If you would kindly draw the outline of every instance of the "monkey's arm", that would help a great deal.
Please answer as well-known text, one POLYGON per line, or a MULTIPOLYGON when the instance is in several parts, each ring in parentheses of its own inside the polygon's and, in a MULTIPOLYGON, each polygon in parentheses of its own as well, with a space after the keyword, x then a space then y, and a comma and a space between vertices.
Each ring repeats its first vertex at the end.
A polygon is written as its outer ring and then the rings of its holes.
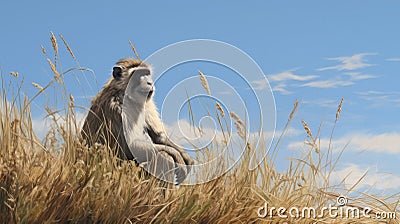
POLYGON ((157 108, 153 101, 152 100, 146 103, 146 127, 147 131, 153 142, 153 143, 163 145, 169 146, 178 150, 184 160, 186 165, 188 165, 188 172, 190 172, 190 166, 194 164, 194 162, 192 158, 182 149, 182 147, 172 142, 167 136, 164 130, 163 124, 160 118, 160 116, 157 110, 157 108))
MULTIPOLYGON (((175 149, 179 152, 181 156, 184 160, 184 164, 188 165, 189 166, 194 164, 194 162, 193 160, 185 150, 180 146, 171 141, 167 136, 165 132, 157 132, 150 127, 149 128, 148 126, 147 131, 151 139, 155 144, 167 146, 171 147, 175 149)), ((187 171, 190 172, 190 170, 187 171)))
MULTIPOLYGON (((173 148, 168 146, 163 145, 153 144, 147 141, 135 139, 129 143, 130 148, 133 156, 138 163, 143 166, 147 167, 158 177, 165 176, 171 178, 169 174, 172 172, 176 174, 177 179, 177 183, 180 184, 185 179, 188 174, 185 167, 185 163, 179 152, 173 148)), ((167 179, 171 182, 175 181, 172 179, 167 179)))

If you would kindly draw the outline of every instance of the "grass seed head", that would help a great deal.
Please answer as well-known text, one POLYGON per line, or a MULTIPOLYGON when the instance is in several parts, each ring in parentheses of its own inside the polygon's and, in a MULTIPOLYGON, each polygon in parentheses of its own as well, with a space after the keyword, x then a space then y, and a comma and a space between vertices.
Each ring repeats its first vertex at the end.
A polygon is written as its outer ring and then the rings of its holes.
POLYGON ((10 75, 15 76, 13 77, 18 78, 19 75, 18 72, 10 72, 10 75))
POLYGON ((298 106, 298 101, 297 98, 294 104, 294 105, 289 117, 289 120, 292 120, 294 116, 295 112, 296 113, 298 106))
POLYGON ((221 106, 218 102, 216 102, 216 106, 218 110, 223 118, 225 117, 225 115, 224 111, 221 106))
POLYGON ((32 82, 32 85, 36 88, 40 90, 40 92, 43 92, 44 90, 44 88, 40 85, 34 82, 32 82))
POLYGON ((54 65, 50 59, 47 59, 48 62, 51 68, 51 69, 55 75, 54 78, 56 79, 60 78, 60 75, 57 70, 55 64, 54 65))
POLYGON ((230 112, 230 116, 235 120, 235 127, 236 125, 238 135, 244 140, 246 139, 246 128, 245 124, 235 112, 230 112))
POLYGON ((49 32, 51 33, 50 41, 51 39, 52 45, 52 46, 56 54, 58 54, 58 45, 57 41, 53 32, 49 32))
POLYGON ((67 49, 73 59, 76 60, 76 58, 72 50, 67 42, 64 37, 60 34, 61 35, 59 35, 67 49))
POLYGON ((313 140, 314 139, 311 131, 308 125, 305 120, 302 120, 302 123, 305 130, 309 138, 313 140))
POLYGON ((336 114, 336 121, 339 119, 342 108, 343 102, 344 102, 344 98, 342 98, 338 107, 336 114))
POLYGON ((75 101, 73 95, 71 94, 69 95, 71 102, 74 102, 75 101))
POLYGON ((201 83, 203 87, 207 92, 210 96, 211 94, 211 92, 209 87, 208 82, 206 78, 202 72, 200 71, 198 71, 200 77, 201 83))
POLYGON ((43 45, 41 45, 41 50, 44 55, 48 54, 47 53, 47 52, 43 45))

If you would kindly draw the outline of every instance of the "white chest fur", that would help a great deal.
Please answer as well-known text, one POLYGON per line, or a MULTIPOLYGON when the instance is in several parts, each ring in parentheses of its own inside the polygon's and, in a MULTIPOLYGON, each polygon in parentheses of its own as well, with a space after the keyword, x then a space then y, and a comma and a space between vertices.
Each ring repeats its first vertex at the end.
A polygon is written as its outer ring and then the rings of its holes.
POLYGON ((150 137, 147 133, 145 129, 145 109, 143 108, 140 110, 133 110, 129 107, 130 106, 125 104, 127 107, 124 108, 121 115, 122 115, 122 119, 125 137, 126 140, 128 145, 133 145, 134 141, 151 141, 150 137))

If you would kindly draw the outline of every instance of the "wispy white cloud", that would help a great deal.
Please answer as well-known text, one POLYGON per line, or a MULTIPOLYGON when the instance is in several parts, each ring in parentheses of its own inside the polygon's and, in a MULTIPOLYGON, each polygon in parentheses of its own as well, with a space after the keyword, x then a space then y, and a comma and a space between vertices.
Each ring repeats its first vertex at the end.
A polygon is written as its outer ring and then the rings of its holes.
POLYGON ((369 79, 376 78, 377 76, 367 74, 363 74, 358 72, 348 72, 340 76, 339 74, 335 79, 322 80, 318 80, 305 83, 299 86, 305 87, 320 88, 332 88, 350 86, 356 84, 356 81, 359 81, 369 79))
POLYGON ((199 149, 203 148, 207 146, 214 141, 221 142, 224 136, 221 130, 217 129, 214 125, 216 124, 210 120, 209 121, 203 120, 202 122, 205 126, 201 127, 190 124, 187 120, 182 119, 170 125, 164 124, 166 132, 171 139, 173 141, 181 145, 188 147, 194 147, 199 149))
POLYGON ((387 59, 385 60, 387 61, 400 62, 400 58, 389 58, 387 59))
MULTIPOLYGON (((285 132, 285 136, 288 137, 292 137, 299 136, 304 133, 303 129, 298 129, 291 127, 289 127, 285 132)), ((276 130, 275 133, 275 137, 278 137, 282 135, 283 131, 284 130, 276 130)))
POLYGON ((375 107, 376 106, 384 105, 388 105, 388 103, 393 106, 400 106, 400 92, 396 92, 392 91, 393 92, 377 91, 368 91, 364 92, 358 92, 357 94, 363 99, 372 102, 371 106, 375 107))
POLYGON ((267 88, 268 86, 268 81, 271 82, 272 90, 272 91, 277 92, 278 92, 284 95, 288 95, 293 93, 293 91, 289 90, 290 88, 288 84, 290 82, 295 81, 302 82, 318 78, 318 76, 314 75, 302 75, 296 74, 294 73, 296 69, 290 69, 292 70, 285 71, 283 72, 270 75, 267 76, 268 80, 265 79, 253 81, 252 84, 255 85, 254 89, 258 90, 262 90, 267 88))
MULTIPOLYGON (((268 75, 267 78, 271 82, 272 90, 276 92, 280 93, 284 95, 292 94, 295 86, 299 87, 324 88, 332 88, 349 86, 353 85, 358 81, 375 78, 378 76, 368 74, 364 74, 359 72, 349 72, 342 74, 340 74, 333 78, 325 80, 317 80, 321 77, 317 75, 300 75, 295 73, 296 69, 292 69, 280 73, 268 75), (302 83, 300 84, 293 84, 294 81, 302 83)), ((374 65, 366 63, 365 57, 369 55, 376 55, 373 53, 360 53, 352 56, 344 57, 328 58, 328 60, 338 61, 340 64, 332 66, 317 69, 317 71, 332 70, 336 70, 340 71, 345 70, 350 71, 374 65)), ((257 80, 252 82, 255 86, 255 90, 262 90, 268 87, 268 84, 266 80, 257 80)))
MULTIPOLYGON (((49 118, 45 118, 44 116, 42 117, 36 117, 32 119, 32 127, 36 135, 41 139, 45 137, 49 130, 50 131, 54 126, 54 122, 49 118)), ((74 131, 78 131, 82 128, 84 121, 85 117, 86 119, 86 113, 76 112, 75 114, 76 118, 76 122, 78 130, 74 131)), ((65 125, 65 117, 58 115, 56 119, 60 122, 59 125, 65 125)))
POLYGON ((292 73, 296 70, 293 69, 293 70, 286 71, 276 74, 269 75, 268 78, 271 82, 276 82, 292 80, 299 81, 306 81, 317 78, 319 76, 313 75, 299 75, 292 73))
POLYGON ((293 93, 293 92, 288 90, 288 88, 286 84, 282 82, 283 83, 280 83, 276 85, 275 84, 272 88, 272 91, 281 93, 283 95, 288 95, 293 93))
MULTIPOLYGON (((360 151, 368 151, 380 153, 395 154, 400 154, 400 133, 393 132, 393 133, 372 134, 360 133, 353 133, 332 141, 332 147, 336 150, 340 150, 347 145, 347 150, 360 151)), ((297 149, 305 146, 304 142, 294 142, 289 144, 289 148, 297 149)), ((319 141, 322 149, 328 148, 330 140, 326 138, 324 138, 319 141)))
POLYGON ((361 179, 361 181, 356 185, 355 189, 370 188, 376 190, 383 190, 383 191, 387 190, 396 189, 396 190, 400 188, 400 177, 393 174, 387 173, 382 173, 377 171, 373 171, 369 168, 362 168, 358 165, 354 164, 348 164, 347 166, 341 169, 334 171, 331 175, 330 181, 335 183, 339 183, 343 181, 345 185, 349 188, 353 186, 361 179), (362 178, 365 173, 367 174, 362 178))
POLYGON ((400 95, 400 92, 392 91, 388 92, 382 91, 378 91, 370 90, 372 91, 361 92, 357 92, 357 94, 362 95, 368 95, 366 96, 373 95, 400 95))
POLYGON ((306 100, 301 102, 304 104, 306 104, 314 106, 318 106, 328 108, 337 108, 337 107, 339 103, 338 99, 315 99, 311 101, 306 100))
POLYGON ((347 80, 322 80, 318 81, 314 81, 310 82, 300 85, 300 86, 304 87, 323 88, 332 88, 348 86, 355 84, 353 81, 347 80))
POLYGON ((36 118, 32 119, 32 126, 33 130, 38 137, 40 138, 44 138, 50 129, 51 127, 51 123, 50 119, 39 118, 36 118))
POLYGON ((360 72, 347 72, 349 73, 345 73, 345 75, 349 76, 350 80, 355 81, 363 80, 368 79, 377 78, 377 76, 373 75, 358 73, 360 72))
POLYGON ((333 66, 323 67, 316 70, 320 71, 331 70, 336 70, 340 71, 345 70, 352 70, 359 69, 375 65, 366 63, 365 56, 376 55, 375 53, 360 53, 350 56, 345 56, 341 57, 329 58, 326 60, 336 61, 341 63, 333 66))
POLYGON ((255 85, 254 88, 256 90, 263 90, 269 87, 268 84, 268 80, 266 79, 260 79, 262 80, 258 80, 252 81, 252 84, 255 85))
MULTIPOLYGON (((209 145, 211 142, 215 142, 224 144, 224 141, 226 140, 238 143, 239 142, 243 142, 237 133, 234 127, 230 132, 229 139, 226 139, 229 136, 221 130, 220 127, 215 127, 216 123, 210 119, 211 120, 206 119, 201 121, 201 126, 192 125, 190 122, 184 119, 181 119, 171 124, 164 124, 165 130, 171 140, 182 145, 194 147, 199 149, 209 145)), ((279 135, 283 132, 279 131, 274 132, 264 132, 261 134, 257 132, 252 132, 248 133, 249 141, 257 141, 263 139, 263 141, 268 140, 272 140, 272 135, 279 135)), ((294 136, 298 135, 303 132, 297 129, 291 128, 286 129, 286 136, 294 136)))
POLYGON ((356 134, 352 135, 350 148, 354 148, 354 150, 364 150, 378 152, 383 153, 396 154, 400 153, 400 133, 384 133, 376 135, 370 134, 356 134))

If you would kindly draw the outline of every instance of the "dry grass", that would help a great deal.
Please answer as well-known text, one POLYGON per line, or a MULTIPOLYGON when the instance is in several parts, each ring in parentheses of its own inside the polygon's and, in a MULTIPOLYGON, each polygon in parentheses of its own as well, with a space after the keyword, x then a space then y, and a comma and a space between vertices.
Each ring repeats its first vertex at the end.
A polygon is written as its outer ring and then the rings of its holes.
MULTIPOLYGON (((108 147, 98 145, 88 148, 78 140, 75 113, 76 107, 73 96, 65 93, 65 105, 63 120, 58 119, 54 110, 46 109, 54 124, 43 141, 38 140, 32 126, 30 103, 32 99, 22 98, 18 87, 14 94, 9 94, 11 90, 2 83, 0 109, 0 222, 7 223, 94 223, 254 223, 263 222, 284 223, 309 223, 317 221, 321 223, 377 223, 375 219, 362 217, 358 219, 332 218, 327 215, 320 218, 307 217, 299 219, 291 218, 281 218, 274 212, 272 217, 259 218, 257 214, 259 207, 267 203, 269 208, 273 206, 287 208, 313 206, 317 209, 330 205, 335 205, 338 192, 343 192, 347 195, 355 192, 340 185, 329 184, 329 176, 336 161, 330 157, 332 152, 315 153, 316 141, 320 136, 312 136, 310 128, 305 125, 308 137, 312 137, 314 144, 299 158, 293 158, 286 172, 280 173, 275 170, 271 158, 267 158, 257 169, 249 170, 250 154, 246 153, 239 164, 226 174, 208 183, 169 189, 165 197, 157 180, 143 177, 139 168, 131 162, 119 162, 108 147)), ((397 195, 386 198, 365 194, 349 198, 349 204, 355 207, 371 207, 373 212, 392 212, 399 208, 397 195)), ((48 59, 50 68, 55 75, 53 83, 59 82, 63 77, 57 70, 56 63, 48 59)), ((214 148, 209 148, 210 156, 224 146, 213 143, 214 148)), ((54 49, 58 51, 58 46, 53 33, 51 40, 54 49)), ((242 129, 243 123, 236 114, 231 114, 242 129)), ((400 223, 399 219, 384 219, 385 223, 400 223)), ((252 143, 242 142, 250 152, 252 143)), ((292 121, 295 113, 291 112, 288 124, 292 121)), ((48 85, 37 90, 43 92, 48 85)), ((296 100, 294 111, 298 105, 296 100)))
POLYGON ((208 82, 206 78, 202 72, 200 71, 198 71, 201 82, 201 83, 203 87, 206 91, 208 95, 211 95, 211 91, 209 87, 208 82))

